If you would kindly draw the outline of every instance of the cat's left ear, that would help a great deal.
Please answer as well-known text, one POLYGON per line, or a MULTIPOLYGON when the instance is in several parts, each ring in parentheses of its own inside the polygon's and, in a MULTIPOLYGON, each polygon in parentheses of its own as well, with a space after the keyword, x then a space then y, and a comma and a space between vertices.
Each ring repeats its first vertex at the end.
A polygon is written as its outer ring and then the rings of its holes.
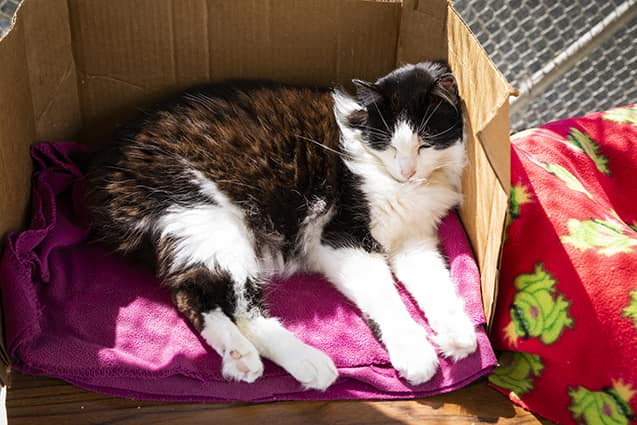
POLYGON ((370 105, 379 101, 383 97, 378 88, 374 83, 356 79, 353 79, 352 82, 355 88, 356 92, 356 97, 358 101, 364 105, 370 105))
POLYGON ((439 77, 434 83, 433 94, 440 97, 445 100, 449 103, 455 108, 458 103, 459 99, 458 88, 456 79, 450 72, 439 77))

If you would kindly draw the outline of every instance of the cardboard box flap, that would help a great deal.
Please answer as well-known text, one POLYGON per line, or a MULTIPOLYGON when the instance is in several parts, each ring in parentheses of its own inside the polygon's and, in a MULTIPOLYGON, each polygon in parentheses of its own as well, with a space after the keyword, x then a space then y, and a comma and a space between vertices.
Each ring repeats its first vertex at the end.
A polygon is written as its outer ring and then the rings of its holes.
POLYGON ((348 84, 351 77, 374 78, 387 72, 394 67, 401 8, 401 3, 330 0, 319 1, 275 0, 256 0, 236 2, 221 2, 210 0, 185 0, 177 3, 169 0, 138 0, 131 9, 128 0, 69 0, 75 57, 77 62, 82 110, 86 127, 91 128, 103 117, 114 116, 120 111, 153 101, 166 92, 202 82, 227 78, 261 78, 281 80, 294 83, 331 84, 348 84))
POLYGON ((468 168, 463 180, 464 202, 460 212, 461 219, 471 242, 480 271, 483 306, 488 325, 490 326, 495 312, 499 275, 501 242, 503 237, 505 218, 508 205, 508 195, 500 185, 496 174, 493 170, 487 154, 480 143, 476 143, 474 137, 474 142, 467 144, 467 157, 471 164, 468 168))
POLYGON ((510 185, 509 149, 508 132, 508 114, 503 114, 502 109, 508 102, 510 96, 516 93, 514 89, 496 67, 466 24, 453 8, 449 6, 447 24, 448 50, 448 60, 454 72, 464 83, 461 88, 463 98, 468 104, 468 114, 481 143, 485 149, 490 162, 498 177, 500 183, 507 193, 510 185), (497 126, 491 126, 491 131, 484 131, 493 120, 497 120, 497 126))
POLYGON ((516 92, 497 69, 468 27, 452 7, 448 7, 447 32, 448 60, 459 81, 461 95, 466 104, 468 127, 468 148, 469 166, 463 180, 465 196, 465 201, 461 213, 462 220, 471 240, 481 272, 483 303, 488 324, 492 323, 497 295, 500 253, 510 184, 510 159, 508 98, 516 92))

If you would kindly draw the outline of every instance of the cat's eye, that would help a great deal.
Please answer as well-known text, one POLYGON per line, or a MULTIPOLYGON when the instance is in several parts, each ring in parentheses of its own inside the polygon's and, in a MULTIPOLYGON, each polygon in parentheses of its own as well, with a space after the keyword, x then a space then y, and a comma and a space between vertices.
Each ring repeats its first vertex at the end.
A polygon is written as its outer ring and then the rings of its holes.
POLYGON ((397 155, 397 151, 398 152, 396 147, 392 145, 389 145, 388 147, 390 151, 393 155, 394 159, 397 155))
POLYGON ((421 150, 424 149, 433 147, 433 145, 428 143, 422 143, 418 148, 418 152, 419 154, 421 150))

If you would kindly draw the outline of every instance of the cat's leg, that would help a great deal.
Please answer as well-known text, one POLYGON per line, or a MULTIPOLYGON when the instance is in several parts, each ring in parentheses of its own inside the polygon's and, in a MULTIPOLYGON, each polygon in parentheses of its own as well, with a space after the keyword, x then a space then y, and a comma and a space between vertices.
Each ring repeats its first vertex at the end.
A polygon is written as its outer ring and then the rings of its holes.
POLYGON ((229 275, 218 270, 212 271, 202 265, 193 265, 172 274, 166 281, 172 288, 173 300, 179 311, 187 317, 209 345, 222 357, 222 375, 227 379, 252 383, 263 374, 263 365, 257 349, 240 331, 231 318, 236 307, 235 295, 233 289, 233 282, 229 275))
POLYGON ((268 316, 260 311, 238 319, 237 324, 245 336, 254 344, 261 355, 279 365, 289 373, 307 389, 325 390, 338 378, 338 372, 332 360, 323 352, 303 342, 291 332, 283 327, 278 319, 268 316))
POLYGON ((176 305, 191 321, 206 340, 223 357, 223 374, 228 378, 251 382, 261 376, 263 369, 259 353, 282 367, 308 388, 324 390, 337 378, 337 371, 331 359, 320 351, 304 343, 281 325, 277 319, 268 317, 261 303, 261 293, 257 278, 260 271, 252 237, 241 216, 229 207, 213 206, 175 210, 168 216, 160 220, 162 238, 158 246, 159 263, 163 266, 162 274, 166 283, 172 287, 176 305))
POLYGON ((377 326, 378 336, 387 349, 392 364, 402 377, 414 385, 426 382, 432 378, 438 367, 438 359, 434 348, 427 338, 425 329, 414 321, 408 312, 399 295, 389 267, 383 255, 368 252, 361 248, 334 248, 321 244, 313 254, 312 262, 315 269, 326 275, 337 288, 360 309, 365 317, 377 326))
POLYGON ((219 198, 215 204, 185 207, 173 206, 157 222, 155 231, 157 235, 156 250, 160 275, 166 285, 172 289, 174 304, 191 322, 210 346, 222 357, 222 374, 228 379, 251 382, 262 376, 263 366, 256 347, 239 331, 234 321, 236 312, 245 302, 246 287, 255 283, 253 277, 257 275, 257 262, 250 233, 244 224, 241 216, 231 204, 222 202, 226 198, 219 198))
POLYGON ((406 245, 391 257, 391 262, 394 273, 412 295, 425 314, 431 327, 436 333, 434 340, 444 356, 457 360, 464 358, 475 351, 477 346, 475 328, 464 308, 464 303, 462 299, 457 293, 445 261, 437 248, 437 240, 431 238, 406 245))

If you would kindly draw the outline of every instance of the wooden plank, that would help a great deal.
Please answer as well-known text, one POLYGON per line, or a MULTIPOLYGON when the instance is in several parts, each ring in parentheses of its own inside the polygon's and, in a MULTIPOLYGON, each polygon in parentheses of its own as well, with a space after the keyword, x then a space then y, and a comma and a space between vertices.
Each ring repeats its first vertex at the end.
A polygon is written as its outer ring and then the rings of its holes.
POLYGON ((31 377, 14 373, 7 398, 8 419, 10 425, 55 424, 75 425, 102 424, 116 425, 201 424, 246 425, 251 424, 276 425, 312 424, 367 425, 396 423, 408 425, 435 424, 507 424, 511 425, 534 424, 552 424, 514 405, 502 395, 489 388, 484 380, 456 392, 424 399, 392 401, 347 401, 279 402, 259 404, 228 403, 224 404, 147 402, 109 397, 79 389, 56 379, 31 377))

